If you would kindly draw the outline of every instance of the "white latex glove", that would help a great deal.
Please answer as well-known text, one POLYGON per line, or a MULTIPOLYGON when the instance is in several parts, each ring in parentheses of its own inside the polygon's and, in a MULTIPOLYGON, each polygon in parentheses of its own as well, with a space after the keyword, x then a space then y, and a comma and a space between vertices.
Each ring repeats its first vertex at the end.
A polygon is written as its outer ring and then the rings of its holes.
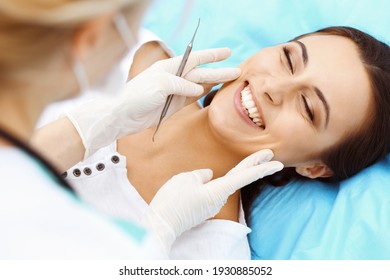
POLYGON ((175 94, 168 112, 167 117, 182 108, 185 104, 186 97, 198 97, 202 95, 204 90, 200 83, 217 84, 235 79, 240 75, 240 68, 222 68, 218 69, 202 68, 194 68, 200 65, 223 60, 230 56, 231 52, 229 48, 220 48, 192 52, 189 57, 181 79, 175 75, 181 62, 182 56, 164 60, 157 62, 128 82, 123 93, 116 97, 100 99, 92 101, 65 113, 77 130, 86 149, 85 158, 106 145, 121 137, 156 125, 167 98, 170 94, 175 94))
POLYGON ((278 161, 270 161, 274 155, 271 150, 265 149, 253 154, 242 161, 224 176, 214 180, 210 181, 213 175, 211 169, 203 169, 180 174, 173 177, 165 184, 161 188, 157 193, 150 204, 146 213, 141 222, 157 236, 161 243, 164 253, 168 256, 172 243, 185 231, 216 215, 221 209, 226 202, 229 196, 241 188, 259 179, 279 171, 283 168, 283 164, 278 161))

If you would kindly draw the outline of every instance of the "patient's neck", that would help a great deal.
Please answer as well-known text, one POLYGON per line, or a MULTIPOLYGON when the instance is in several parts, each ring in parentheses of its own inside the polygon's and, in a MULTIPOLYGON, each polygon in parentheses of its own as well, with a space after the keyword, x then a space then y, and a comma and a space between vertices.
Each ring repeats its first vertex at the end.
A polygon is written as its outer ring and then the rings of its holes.
POLYGON ((164 154, 175 162, 179 163, 178 166, 185 167, 189 170, 204 168, 211 168, 214 172, 214 177, 219 177, 223 175, 235 165, 239 159, 234 159, 231 153, 228 152, 222 143, 215 138, 210 128, 208 120, 208 109, 198 110, 194 112, 195 109, 189 107, 174 116, 171 120, 166 122, 166 127, 162 126, 160 131, 156 138, 155 143, 151 146, 155 146, 156 152, 164 154))
POLYGON ((214 138, 207 121, 208 113, 207 108, 200 110, 193 107, 189 106, 179 112, 175 115, 163 122, 152 143, 152 137, 155 128, 146 130, 137 134, 126 137, 118 141, 118 148, 119 152, 127 156, 128 160, 127 165, 129 178, 133 185, 143 185, 148 188, 152 186, 159 187, 174 175, 186 171, 191 171, 195 169, 210 168, 214 171, 214 178, 222 176, 239 162, 240 158, 234 157, 214 138))

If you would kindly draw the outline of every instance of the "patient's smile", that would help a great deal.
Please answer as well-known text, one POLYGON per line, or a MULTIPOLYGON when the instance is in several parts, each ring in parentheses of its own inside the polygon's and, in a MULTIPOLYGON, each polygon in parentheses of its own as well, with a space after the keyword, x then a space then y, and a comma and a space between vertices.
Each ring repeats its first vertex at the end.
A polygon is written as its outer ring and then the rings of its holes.
POLYGON ((261 115, 261 111, 254 100, 249 84, 245 84, 247 85, 240 91, 239 90, 236 92, 235 99, 236 108, 242 118, 249 124, 254 127, 265 129, 264 121, 261 115))
POLYGON ((249 85, 248 84, 241 92, 241 101, 242 105, 245 109, 244 111, 249 117, 252 121, 254 123, 259 127, 264 128, 263 121, 252 97, 252 93, 251 93, 249 85))

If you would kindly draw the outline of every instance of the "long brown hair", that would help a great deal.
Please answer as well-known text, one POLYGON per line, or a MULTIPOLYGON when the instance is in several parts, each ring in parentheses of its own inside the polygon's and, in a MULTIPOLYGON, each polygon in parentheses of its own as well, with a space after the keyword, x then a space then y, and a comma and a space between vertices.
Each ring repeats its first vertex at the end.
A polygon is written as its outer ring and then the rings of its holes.
MULTIPOLYGON (((293 40, 312 35, 335 35, 345 37, 351 40, 356 44, 361 60, 370 79, 371 90, 373 95, 373 111, 364 125, 356 131, 340 140, 337 144, 323 152, 321 156, 322 161, 333 171, 333 176, 322 180, 335 183, 352 176, 372 164, 384 158, 390 151, 390 50, 389 46, 364 32, 351 27, 338 26, 326 28, 294 38, 293 40)), ((295 178, 308 179, 299 175, 295 172, 295 168, 287 168, 278 173, 253 183, 242 189, 241 194, 245 212, 249 219, 249 211, 254 200, 259 194, 266 184, 270 184, 276 186, 284 185, 295 178)), ((213 94, 204 101, 210 103, 213 94)))

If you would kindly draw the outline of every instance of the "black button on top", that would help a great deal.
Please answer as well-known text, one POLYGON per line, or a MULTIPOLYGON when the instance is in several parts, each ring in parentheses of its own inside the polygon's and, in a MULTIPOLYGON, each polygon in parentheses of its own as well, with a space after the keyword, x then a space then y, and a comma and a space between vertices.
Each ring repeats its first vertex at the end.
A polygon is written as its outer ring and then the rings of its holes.
POLYGON ((103 163, 100 163, 96 165, 96 169, 99 171, 100 171, 104 170, 105 166, 103 163))
POLYGON ((115 164, 119 163, 120 160, 118 156, 115 155, 111 157, 111 161, 115 164))
POLYGON ((83 171, 85 175, 91 175, 92 174, 92 170, 90 168, 86 167, 86 169, 85 167, 83 171))
POLYGON ((81 174, 81 173, 80 169, 77 169, 77 168, 73 170, 73 174, 75 177, 79 177, 81 174))
POLYGON ((65 172, 61 174, 62 179, 63 178, 66 178, 68 174, 69 173, 65 172))

